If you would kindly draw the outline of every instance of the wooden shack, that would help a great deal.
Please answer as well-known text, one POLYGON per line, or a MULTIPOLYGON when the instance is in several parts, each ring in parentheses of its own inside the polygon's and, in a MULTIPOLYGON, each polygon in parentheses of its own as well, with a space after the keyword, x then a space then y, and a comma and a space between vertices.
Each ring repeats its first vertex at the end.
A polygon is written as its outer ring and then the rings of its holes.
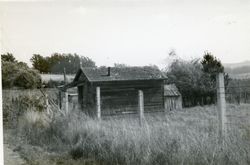
POLYGON ((164 101, 165 101, 164 88, 164 82, 166 78, 159 69, 150 67, 123 67, 119 68, 115 67, 102 67, 98 68, 80 68, 77 73, 73 81, 63 87, 63 90, 73 87, 77 87, 78 95, 78 99, 79 107, 86 113, 92 115, 97 115, 98 108, 101 114, 98 115, 112 115, 132 113, 137 113, 138 107, 138 90, 143 92, 144 107, 144 111, 147 112, 163 111, 165 106, 164 101))
POLYGON ((182 99, 181 94, 178 90, 176 86, 174 84, 170 84, 168 85, 164 85, 164 104, 165 110, 171 111, 174 110, 178 109, 182 109, 182 99))

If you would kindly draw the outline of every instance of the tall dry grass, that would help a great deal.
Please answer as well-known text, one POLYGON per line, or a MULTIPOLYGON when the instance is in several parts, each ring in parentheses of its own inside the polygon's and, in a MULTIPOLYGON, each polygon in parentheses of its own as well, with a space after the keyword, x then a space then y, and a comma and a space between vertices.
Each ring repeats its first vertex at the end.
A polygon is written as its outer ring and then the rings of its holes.
POLYGON ((131 165, 168 164, 234 164, 250 164, 250 142, 249 129, 250 131, 249 115, 250 105, 242 105, 240 106, 228 105, 228 133, 224 145, 219 143, 217 134, 218 128, 217 126, 216 107, 212 106, 191 108, 169 113, 150 114, 146 115, 144 124, 140 127, 137 116, 109 117, 99 121, 85 116, 82 112, 75 110, 68 115, 64 116, 56 114, 52 117, 42 112, 37 112, 27 111, 20 121, 20 132, 26 139, 30 143, 57 152, 67 152, 75 159, 88 159, 92 160, 97 164, 127 164, 131 165))

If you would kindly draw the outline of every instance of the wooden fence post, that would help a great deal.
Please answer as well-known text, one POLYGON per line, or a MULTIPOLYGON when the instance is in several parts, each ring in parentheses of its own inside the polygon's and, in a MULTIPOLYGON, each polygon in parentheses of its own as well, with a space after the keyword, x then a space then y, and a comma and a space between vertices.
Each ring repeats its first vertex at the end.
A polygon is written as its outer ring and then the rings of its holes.
POLYGON ((144 91, 140 90, 138 92, 138 100, 139 114, 139 120, 141 126, 144 119, 144 99, 143 92, 144 91))
POLYGON ((48 96, 49 95, 45 94, 45 101, 47 114, 51 113, 49 111, 49 107, 48 96))
POLYGON ((68 93, 69 92, 65 91, 65 110, 67 115, 69 113, 69 109, 68 98, 68 93))
POLYGON ((59 96, 58 96, 59 98, 58 102, 59 100, 59 107, 61 110, 62 106, 62 100, 60 99, 62 99, 61 95, 61 91, 59 91, 59 96))
POLYGON ((101 103, 100 98, 101 100, 100 96, 101 98, 100 91, 100 87, 96 87, 96 102, 97 114, 97 118, 100 119, 101 119, 101 103))
POLYGON ((217 106, 218 110, 219 126, 219 142, 223 144, 224 144, 224 140, 226 136, 226 109, 225 92, 224 81, 224 77, 223 73, 219 73, 218 75, 217 73, 217 79, 216 77, 217 85, 217 106))
POLYGON ((241 104, 241 93, 240 82, 238 82, 238 86, 239 94, 239 99, 238 104, 241 104))
MULTIPOLYGON (((67 115, 69 111, 68 97, 68 93, 66 88, 65 93, 65 109, 67 115)), ((66 70, 64 66, 64 82, 65 86, 67 83, 66 70)))

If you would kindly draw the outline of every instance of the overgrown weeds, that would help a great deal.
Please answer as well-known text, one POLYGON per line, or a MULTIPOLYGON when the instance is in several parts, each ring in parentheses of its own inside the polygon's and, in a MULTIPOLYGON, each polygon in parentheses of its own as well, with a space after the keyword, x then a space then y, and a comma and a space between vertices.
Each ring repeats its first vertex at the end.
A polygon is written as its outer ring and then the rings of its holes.
POLYGON ((203 108, 199 107, 169 114, 160 114, 152 116, 146 115, 146 122, 141 127, 136 117, 126 117, 117 119, 115 118, 104 119, 100 121, 87 117, 81 112, 75 111, 66 116, 58 116, 47 125, 39 120, 46 120, 42 117, 32 120, 27 115, 26 119, 28 124, 24 126, 23 131, 28 128, 33 131, 29 132, 26 137, 36 144, 47 147, 55 151, 62 150, 66 151, 75 159, 90 159, 101 164, 127 164, 136 165, 141 164, 145 165, 150 164, 238 164, 248 164, 250 159, 248 155, 250 150, 250 146, 249 141, 245 140, 241 135, 241 130, 236 127, 231 127, 228 131, 228 137, 225 141, 225 145, 218 144, 217 129, 217 118, 214 116, 213 107, 207 107, 203 108), (36 140, 38 137, 45 140, 36 140))
POLYGON ((42 94, 39 90, 3 90, 3 114, 4 126, 8 128, 16 128, 19 120, 19 117, 23 115, 26 111, 36 111, 43 112, 46 108, 45 99, 42 94))
POLYGON ((169 164, 234 164, 250 164, 250 158, 249 154, 250 148, 250 137, 249 130, 250 126, 249 119, 249 105, 229 105, 227 109, 228 117, 228 124, 227 137, 223 146, 219 143, 217 134, 218 128, 216 107, 212 106, 190 108, 168 113, 150 114, 146 114, 144 123, 141 127, 137 116, 112 117, 104 118, 101 120, 96 120, 85 115, 81 111, 73 110, 65 116, 55 110, 53 115, 48 115, 46 111, 39 111, 34 107, 27 109, 21 115, 18 120, 19 136, 22 136, 29 144, 40 147, 49 152, 53 152, 65 154, 76 160, 66 160, 66 157, 62 158, 60 163, 67 162, 69 164, 75 164, 71 162, 92 162, 92 164, 123 165, 123 164, 134 165, 149 165, 154 164, 158 165, 169 164))

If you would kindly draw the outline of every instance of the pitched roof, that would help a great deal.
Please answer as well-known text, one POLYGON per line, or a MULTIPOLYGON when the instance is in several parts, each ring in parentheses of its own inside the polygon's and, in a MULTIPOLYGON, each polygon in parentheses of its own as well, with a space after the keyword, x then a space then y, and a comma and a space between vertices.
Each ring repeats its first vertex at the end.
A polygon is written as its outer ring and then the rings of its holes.
POLYGON ((180 96, 181 95, 177 88, 174 84, 170 84, 168 85, 164 85, 164 96, 180 96))
POLYGON ((73 81, 69 83, 62 86, 58 87, 60 90, 64 91, 69 88, 75 87, 80 82, 79 78, 83 75, 91 82, 119 81, 134 80, 164 80, 167 78, 166 77, 159 69, 147 66, 143 67, 124 67, 120 68, 116 67, 111 67, 110 70, 110 76, 108 76, 108 68, 106 67, 92 68, 80 68, 77 72, 73 81))
MULTIPOLYGON (((110 81, 114 81, 133 80, 155 80, 166 79, 166 78, 159 69, 146 66, 144 67, 124 67, 120 68, 116 67, 111 67, 110 70, 110 74, 108 77, 108 69, 107 67, 93 68, 81 68, 80 70, 86 77, 90 82, 95 82, 110 81)), ((76 76, 74 81, 78 79, 81 76, 78 74, 81 74, 79 71, 76 76)))

